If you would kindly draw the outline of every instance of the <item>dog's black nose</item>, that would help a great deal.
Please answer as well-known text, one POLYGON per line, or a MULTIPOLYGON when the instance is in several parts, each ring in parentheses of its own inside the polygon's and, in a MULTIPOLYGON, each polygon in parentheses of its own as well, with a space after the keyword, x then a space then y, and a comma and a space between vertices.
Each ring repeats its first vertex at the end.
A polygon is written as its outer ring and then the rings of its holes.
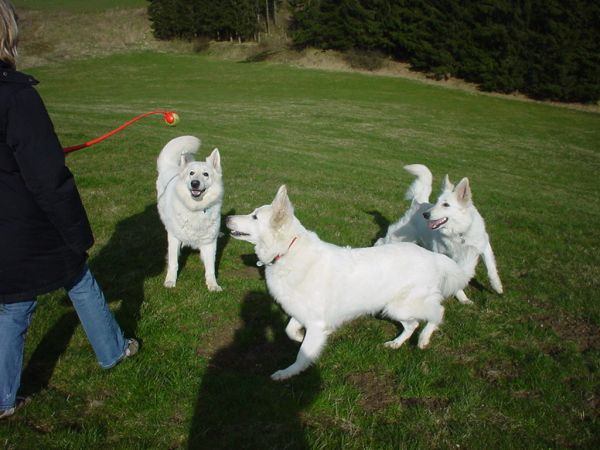
POLYGON ((430 212, 424 212, 423 215, 424 218, 428 220, 429 220, 430 216, 430 212))
POLYGON ((200 182, 197 180, 192 180, 191 183, 192 188, 196 189, 200 186, 200 182))

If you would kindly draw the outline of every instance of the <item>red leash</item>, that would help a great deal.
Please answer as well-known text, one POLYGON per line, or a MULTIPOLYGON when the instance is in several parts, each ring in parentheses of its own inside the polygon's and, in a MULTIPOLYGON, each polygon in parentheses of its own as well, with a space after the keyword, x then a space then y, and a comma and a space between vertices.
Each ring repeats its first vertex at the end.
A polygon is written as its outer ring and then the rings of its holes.
POLYGON ((165 122, 168 126, 175 126, 179 121, 179 117, 177 113, 173 111, 156 110, 139 115, 123 124, 117 128, 99 137, 79 145, 64 148, 63 150, 65 154, 85 148, 89 147, 98 143, 121 131, 141 119, 148 116, 156 114, 162 114, 165 122))

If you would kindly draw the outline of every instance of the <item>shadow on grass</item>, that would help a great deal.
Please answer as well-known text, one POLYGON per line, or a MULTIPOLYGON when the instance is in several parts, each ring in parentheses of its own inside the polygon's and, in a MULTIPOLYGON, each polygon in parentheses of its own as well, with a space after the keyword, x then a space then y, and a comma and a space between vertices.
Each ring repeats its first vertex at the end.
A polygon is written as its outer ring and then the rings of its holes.
POLYGON ((320 390, 321 379, 317 369, 313 367, 287 382, 273 382, 268 375, 279 369, 286 367, 295 360, 299 345, 291 341, 284 332, 286 323, 284 315, 265 292, 249 292, 243 300, 241 307, 241 325, 230 344, 216 351, 209 363, 199 388, 194 414, 189 434, 188 448, 254 448, 258 449, 287 448, 303 449, 309 447, 301 418, 301 412, 311 404, 320 390))
POLYGON ((370 211, 364 211, 373 217, 374 221, 380 228, 375 237, 372 239, 371 244, 372 246, 380 238, 385 237, 389 226, 391 222, 386 217, 382 215, 379 211, 372 210, 370 211))
MULTIPOLYGON (((137 337, 137 329, 142 304, 145 300, 144 285, 146 279, 161 275, 166 269, 166 232, 160 220, 155 204, 150 204, 141 212, 125 219, 118 223, 109 241, 90 262, 91 270, 102 288, 108 302, 121 300, 121 305, 115 312, 115 316, 125 335, 129 337, 137 337)), ((47 387, 60 356, 65 352, 79 322, 78 317, 66 296, 62 301, 67 306, 67 310, 47 332, 34 351, 22 375, 23 392, 28 396, 41 391, 47 387)), ((220 239, 217 253, 217 268, 229 236, 220 239)), ((185 264, 185 258, 182 254, 183 264, 180 264, 180 271, 185 264)))
POLYGON ((250 254, 244 254, 240 256, 242 263, 247 267, 252 268, 256 268, 258 271, 261 279, 265 279, 265 266, 258 266, 258 259, 255 253, 250 254))

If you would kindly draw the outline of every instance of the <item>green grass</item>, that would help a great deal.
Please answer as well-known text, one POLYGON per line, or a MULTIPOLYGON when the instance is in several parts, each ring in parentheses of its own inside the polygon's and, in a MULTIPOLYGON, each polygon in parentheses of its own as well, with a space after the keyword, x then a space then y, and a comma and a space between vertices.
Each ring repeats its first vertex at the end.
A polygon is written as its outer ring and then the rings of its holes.
POLYGON ((165 128, 159 119, 147 119, 105 143, 69 156, 68 163, 75 175, 97 237, 90 262, 124 328, 144 341, 140 355, 108 372, 101 371, 63 293, 43 297, 28 336, 24 390, 34 393, 32 402, 12 420, 0 425, 0 442, 7 448, 173 448, 189 446, 197 448, 533 448, 598 446, 599 282, 598 258, 600 119, 598 115, 438 88, 406 80, 296 69, 278 65, 219 62, 196 56, 143 53, 88 60, 32 70, 65 147, 103 133, 137 114, 156 107, 175 108, 183 120, 178 128, 165 128), (272 200, 278 186, 286 182, 299 219, 326 240, 340 245, 367 246, 408 207, 402 195, 411 179, 401 166, 417 162, 429 165, 439 182, 445 172, 455 181, 464 175, 471 179, 475 202, 487 222, 506 293, 502 296, 493 294, 481 267, 476 278, 483 288, 468 288, 473 307, 448 300, 445 323, 424 352, 412 342, 395 352, 381 346, 399 331, 395 323, 375 318, 363 318, 336 331, 317 366, 286 383, 271 383, 268 374, 292 362, 298 348, 283 335, 284 317, 267 293, 248 244, 223 238, 218 274, 224 293, 208 293, 203 282, 202 267, 195 252, 185 252, 176 290, 162 288, 166 237, 155 209, 155 158, 169 138, 191 133, 204 139, 204 156, 216 145, 221 151, 226 187, 223 213, 243 213, 272 200))
POLYGON ((148 5, 147 0, 11 0, 17 9, 22 8, 33 9, 45 11, 59 11, 82 12, 89 12, 102 11, 113 8, 120 8, 143 7, 148 5))

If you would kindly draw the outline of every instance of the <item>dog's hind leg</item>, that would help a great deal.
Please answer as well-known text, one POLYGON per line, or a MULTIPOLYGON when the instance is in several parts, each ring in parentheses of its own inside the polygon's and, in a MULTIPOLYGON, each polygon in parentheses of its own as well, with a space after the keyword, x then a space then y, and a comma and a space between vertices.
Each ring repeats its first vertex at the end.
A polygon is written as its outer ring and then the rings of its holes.
POLYGON ((503 287, 497 271, 496 263, 493 251, 490 243, 488 242, 486 247, 483 253, 483 259, 487 269, 488 277, 493 288, 497 293, 502 294, 503 292, 503 287))
POLYGON ((205 276, 206 284, 209 290, 209 291, 218 292, 223 290, 218 284, 216 279, 215 270, 215 265, 217 241, 215 240, 209 244, 200 246, 200 258, 204 265, 205 271, 205 276))
POLYGON ((318 358, 322 351, 327 340, 328 334, 325 330, 319 327, 307 327, 306 333, 295 362, 285 369, 277 371, 271 375, 271 379, 278 381, 287 379, 305 370, 318 358))
POLYGON ((429 345, 431 336, 434 331, 438 329, 439 325, 429 321, 422 331, 419 336, 418 343, 418 347, 421 349, 425 349, 429 345))
MULTIPOLYGON (((403 332, 397 337, 393 340, 383 343, 387 348, 397 349, 405 342, 410 338, 419 325, 419 322, 416 320, 400 320, 404 328, 403 332)), ((393 314, 390 314, 390 311, 388 309, 387 314, 393 318, 393 314)))
POLYGON ((181 242, 174 236, 170 233, 168 233, 168 243, 167 266, 167 274, 164 282, 164 286, 168 288, 173 288, 176 284, 178 268, 178 260, 181 247, 181 242))
POLYGON ((287 336, 292 340, 298 342, 302 342, 304 338, 305 334, 303 326, 292 316, 289 322, 285 329, 287 336))
POLYGON ((418 341, 418 347, 422 349, 426 348, 429 344, 432 333, 438 329, 443 319, 444 312, 444 308, 440 303, 442 299, 437 295, 426 300, 430 309, 428 313, 428 323, 420 333, 418 341))

